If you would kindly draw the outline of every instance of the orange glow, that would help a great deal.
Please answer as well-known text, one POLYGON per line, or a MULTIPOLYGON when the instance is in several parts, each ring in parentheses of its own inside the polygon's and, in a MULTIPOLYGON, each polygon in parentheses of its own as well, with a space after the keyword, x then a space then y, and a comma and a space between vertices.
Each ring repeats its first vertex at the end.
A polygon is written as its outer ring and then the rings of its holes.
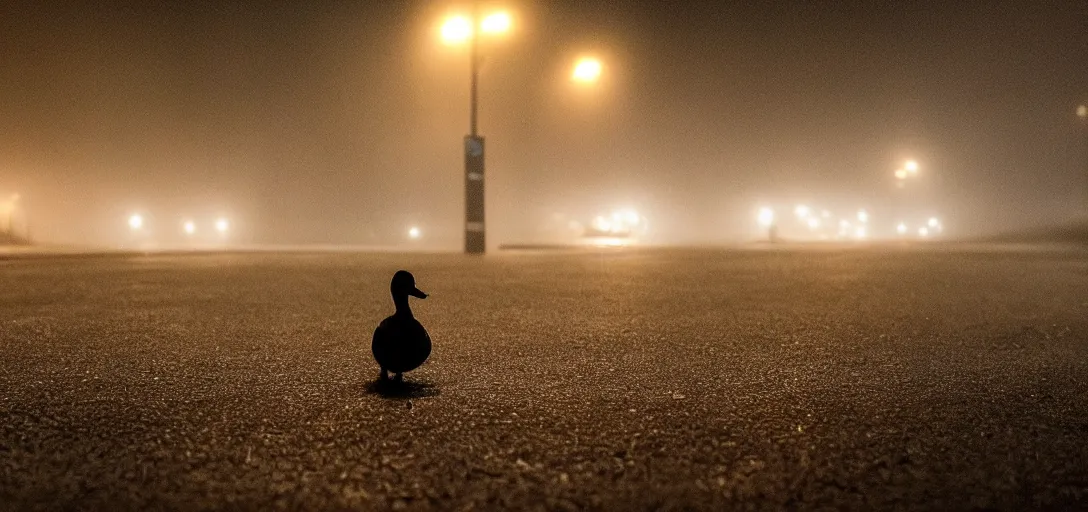
POLYGON ((576 64, 572 73, 572 80, 577 82, 586 83, 593 83, 599 81, 603 67, 599 59, 586 57, 579 60, 576 64))
POLYGON ((441 28, 441 37, 444 43, 451 45, 461 44, 469 40, 473 34, 473 29, 471 21, 468 17, 458 15, 449 17, 444 23, 441 28))

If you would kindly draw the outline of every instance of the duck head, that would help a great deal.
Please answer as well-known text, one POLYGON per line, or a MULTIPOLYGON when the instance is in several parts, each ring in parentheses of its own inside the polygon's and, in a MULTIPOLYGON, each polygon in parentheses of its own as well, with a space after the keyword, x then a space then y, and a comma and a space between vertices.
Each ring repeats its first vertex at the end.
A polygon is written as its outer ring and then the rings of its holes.
POLYGON ((427 298, 427 294, 416 288, 414 276, 410 272, 403 270, 399 270, 394 275, 391 282, 390 289, 392 295, 395 301, 399 298, 407 299, 408 295, 423 299, 427 298))

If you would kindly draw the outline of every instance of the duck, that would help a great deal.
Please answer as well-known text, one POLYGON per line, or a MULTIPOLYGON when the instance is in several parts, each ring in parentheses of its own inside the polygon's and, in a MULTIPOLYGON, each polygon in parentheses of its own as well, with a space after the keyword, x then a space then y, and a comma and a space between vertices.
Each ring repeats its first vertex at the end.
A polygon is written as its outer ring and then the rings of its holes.
POLYGON ((428 295, 417 288, 414 276, 408 271, 398 270, 391 280, 390 289, 395 308, 395 313, 381 321, 374 333, 372 345, 373 357, 380 367, 379 379, 383 381, 389 380, 390 371, 394 374, 393 380, 399 382, 403 380, 403 373, 416 369, 428 359, 432 346, 429 334, 419 321, 415 319, 409 304, 409 296, 426 299, 428 295))

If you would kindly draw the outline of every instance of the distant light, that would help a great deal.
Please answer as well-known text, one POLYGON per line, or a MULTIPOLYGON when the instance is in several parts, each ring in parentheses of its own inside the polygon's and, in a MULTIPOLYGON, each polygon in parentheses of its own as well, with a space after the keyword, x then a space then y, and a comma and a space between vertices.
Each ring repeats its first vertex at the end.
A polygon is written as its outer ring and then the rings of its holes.
POLYGON ((867 236, 867 231, 865 227, 864 226, 860 226, 855 229, 855 237, 858 239, 865 239, 867 236))
POLYGON ((215 223, 215 229, 220 233, 225 233, 229 230, 230 226, 229 221, 224 218, 218 218, 215 223))
POLYGON ((492 34, 499 34, 509 32, 512 25, 512 20, 510 14, 505 12, 496 12, 485 17, 481 23, 481 28, 482 32, 492 34))
POLYGON ((821 213, 821 216, 826 219, 831 217, 831 213, 827 210, 823 210, 821 213))
POLYGON ((908 175, 908 172, 904 169, 897 169, 894 174, 897 179, 902 180, 906 179, 908 175))
POLYGON ((597 216, 593 221, 593 228, 598 231, 605 232, 611 231, 612 227, 612 223, 606 218, 602 216, 597 216))
POLYGON ((759 225, 765 228, 770 226, 774 223, 775 215, 774 210, 768 207, 763 207, 759 209, 757 216, 757 221, 759 225))
POLYGON ((811 214, 811 210, 808 206, 804 205, 797 205, 794 210, 795 215, 802 219, 808 218, 811 214))
POLYGON ((602 64, 598 59, 586 57, 578 60, 575 65, 572 75, 572 80, 584 83, 593 83, 598 81, 602 73, 602 64))
POLYGON ((1077 107, 1077 115, 1082 119, 1088 119, 1088 105, 1083 105, 1083 104, 1077 107))
POLYGON ((845 237, 849 236, 851 226, 850 222, 844 219, 839 219, 839 226, 838 237, 845 237))
POLYGON ((926 227, 920 227, 918 231, 919 236, 923 237, 928 237, 929 233, 929 229, 926 227))
POLYGON ((134 231, 140 230, 144 225, 144 220, 142 216, 138 214, 134 214, 129 217, 128 222, 129 227, 134 231))
POLYGON ((413 225, 408 231, 408 235, 410 239, 416 240, 421 237, 421 229, 413 225))
POLYGON ((623 220, 631 226, 636 226, 640 223, 641 219, 640 215, 636 211, 628 209, 621 212, 623 220))
POLYGON ((931 227, 935 228, 939 226, 940 224, 939 220, 935 217, 931 217, 928 221, 928 226, 931 227))
POLYGON ((819 227, 820 223, 819 219, 815 218, 816 217, 812 217, 807 219, 807 224, 810 229, 815 229, 819 227))
POLYGON ((914 160, 908 160, 904 165, 905 170, 912 174, 916 174, 919 169, 919 164, 914 160))
POLYGON ((468 17, 459 15, 448 18, 441 27, 441 37, 444 43, 451 45, 460 44, 466 42, 472 37, 473 29, 471 21, 468 17))
POLYGON ((901 222, 897 225, 896 229, 897 233, 901 235, 906 234, 906 233, 908 229, 907 225, 901 222))
POLYGON ((857 218, 859 222, 863 223, 867 223, 869 220, 869 215, 866 210, 862 209, 857 212, 857 218))
POLYGON ((592 245, 599 247, 624 247, 630 245, 631 243, 630 239, 615 237, 604 237, 600 238, 596 238, 592 241, 592 245))
POLYGON ((193 235, 196 230, 196 226, 194 222, 190 220, 188 220, 183 223, 183 231, 188 235, 193 235))

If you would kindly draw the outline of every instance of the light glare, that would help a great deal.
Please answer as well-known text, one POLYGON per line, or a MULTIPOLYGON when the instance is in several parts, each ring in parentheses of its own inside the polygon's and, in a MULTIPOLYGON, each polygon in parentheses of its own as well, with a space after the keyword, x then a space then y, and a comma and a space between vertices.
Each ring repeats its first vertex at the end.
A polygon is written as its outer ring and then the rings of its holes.
POLYGON ((230 226, 228 220, 224 218, 216 219, 215 225, 215 229, 220 233, 226 233, 229 229, 230 226))
POLYGON ((602 64, 598 59, 586 57, 579 60, 575 66, 572 75, 572 80, 584 83, 592 83, 598 81, 602 72, 602 64))
POLYGON ((408 231, 408 235, 410 239, 416 240, 421 237, 421 229, 413 225, 408 231))
POLYGON ((449 17, 444 23, 441 28, 441 37, 444 43, 451 45, 459 44, 463 43, 471 38, 473 31, 472 24, 468 17, 458 15, 449 17))
POLYGON ((183 222, 183 230, 187 235, 191 235, 195 233, 196 229, 195 223, 190 220, 183 222))
POLYGON ((593 222, 593 226, 595 230, 603 232, 607 232, 611 231, 612 227, 612 223, 606 218, 602 216, 597 216, 593 222))
POLYGON ((485 33, 496 34, 508 33, 512 25, 512 20, 510 15, 505 12, 496 12, 485 17, 481 23, 481 30, 485 33))
POLYGON ((138 214, 134 214, 129 217, 128 222, 130 229, 135 230, 141 230, 144 224, 144 220, 142 216, 138 214))
POLYGON ((775 214, 772 208, 764 207, 759 209, 757 216, 757 220, 759 225, 763 227, 767 227, 771 226, 774 222, 775 214))

